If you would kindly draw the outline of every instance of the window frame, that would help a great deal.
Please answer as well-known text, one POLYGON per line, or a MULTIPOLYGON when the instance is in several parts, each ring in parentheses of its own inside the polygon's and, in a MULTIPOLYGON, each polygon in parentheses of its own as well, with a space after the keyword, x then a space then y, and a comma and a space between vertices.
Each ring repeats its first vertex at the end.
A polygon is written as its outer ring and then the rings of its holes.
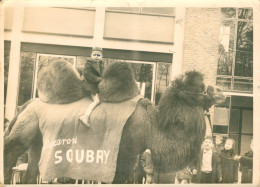
MULTIPOLYGON (((171 16, 171 14, 167 14, 153 13, 142 12, 142 8, 148 8, 146 7, 132 7, 135 8, 139 8, 139 11, 138 12, 119 10, 110 10, 106 8, 129 8, 127 7, 106 7, 105 11, 108 12, 122 13, 129 14, 147 15, 154 16, 170 17, 171 17, 175 18, 175 10, 171 16)), ((174 7, 150 7, 153 8, 170 8, 175 9, 174 7)))
MULTIPOLYGON (((237 17, 239 16, 238 13, 240 8, 235 8, 236 13, 235 17, 231 18, 224 18, 226 17, 221 18, 221 21, 231 21, 235 24, 234 41, 232 52, 233 50, 232 58, 233 56, 232 63, 232 68, 231 75, 216 75, 216 84, 218 79, 218 78, 222 78, 231 79, 230 84, 230 89, 224 91, 232 92, 236 92, 249 93, 253 94, 253 82, 252 85, 252 91, 239 90, 235 89, 237 90, 234 89, 235 81, 237 79, 241 79, 251 81, 253 81, 253 75, 252 77, 238 76, 235 75, 236 61, 237 51, 238 53, 237 46, 237 35, 238 23, 241 22, 248 22, 253 24, 253 18, 251 19, 241 19, 237 17)), ((244 8, 241 9, 251 9, 253 8, 246 7, 244 8)), ((252 52, 253 54, 253 51, 252 52)))

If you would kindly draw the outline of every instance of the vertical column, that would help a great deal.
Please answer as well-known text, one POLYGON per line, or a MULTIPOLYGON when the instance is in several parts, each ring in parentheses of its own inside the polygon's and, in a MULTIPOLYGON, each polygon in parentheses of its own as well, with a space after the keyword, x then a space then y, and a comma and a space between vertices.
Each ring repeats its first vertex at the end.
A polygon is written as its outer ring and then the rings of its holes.
MULTIPOLYGON (((4 62, 4 32, 3 25, 0 30, 0 62, 4 62)), ((0 126, 0 136, 2 139, 3 135, 4 129, 4 123, 3 125, 4 120, 4 113, 2 105, 3 107, 4 105, 4 97, 1 97, 0 106, 1 106, 0 111, 0 119, 2 122, 0 126)), ((4 91, 4 63, 0 63, 0 79, 1 83, 0 84, 0 90, 3 95, 4 91)), ((4 13, 3 2, 0 2, 0 23, 4 23, 4 13)), ((0 148, 1 146, 0 153, 2 156, 3 154, 3 138, 0 142, 0 148)), ((0 175, 0 181, 4 181, 3 170, 1 170, 0 175)), ((2 157, 1 155, 0 164, 0 168, 5 168, 2 166, 4 166, 2 157)))
POLYGON ((13 23, 12 32, 12 36, 10 52, 10 61, 9 66, 8 85, 7 89, 6 108, 6 112, 5 116, 10 120, 15 116, 16 107, 17 103, 17 99, 19 84, 20 55, 21 43, 21 31, 23 22, 24 12, 24 7, 22 1, 23 0, 15 0, 13 5, 14 7, 13 23))
POLYGON ((258 3, 258 7, 254 5, 254 16, 253 20, 254 32, 254 40, 253 57, 254 61, 253 74, 253 82, 254 80, 253 89, 253 94, 254 92, 253 101, 254 101, 253 108, 253 131, 254 151, 254 158, 253 163, 254 161, 253 168, 253 183, 255 184, 259 184, 260 178, 259 172, 256 171, 260 171, 260 162, 259 157, 260 159, 259 142, 259 138, 260 126, 259 121, 260 123, 260 116, 259 114, 260 108, 260 59, 259 49, 260 43, 260 34, 254 31, 260 30, 260 18, 259 5, 259 1, 258 3))
POLYGON ((177 76, 182 73, 182 67, 183 53, 184 41, 185 15, 185 8, 181 7, 177 7, 176 10, 175 20, 174 37, 174 46, 173 51, 174 49, 172 64, 172 76, 171 78, 172 80, 177 76))
POLYGON ((104 31, 105 15, 105 7, 96 7, 95 21, 94 26, 94 33, 93 42, 94 46, 92 47, 96 46, 103 47, 102 44, 104 31))

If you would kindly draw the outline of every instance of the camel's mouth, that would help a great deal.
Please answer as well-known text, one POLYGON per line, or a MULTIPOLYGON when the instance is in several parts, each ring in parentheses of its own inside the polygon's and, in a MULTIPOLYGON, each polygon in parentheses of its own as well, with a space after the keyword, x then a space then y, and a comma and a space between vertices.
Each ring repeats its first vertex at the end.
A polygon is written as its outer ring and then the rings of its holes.
POLYGON ((213 105, 214 104, 220 104, 224 102, 226 98, 226 96, 221 89, 215 86, 210 86, 209 84, 207 91, 208 95, 212 98, 210 99, 213 105))
POLYGON ((219 92, 219 96, 218 94, 215 98, 215 104, 220 104, 224 102, 226 98, 226 95, 223 93, 219 92))

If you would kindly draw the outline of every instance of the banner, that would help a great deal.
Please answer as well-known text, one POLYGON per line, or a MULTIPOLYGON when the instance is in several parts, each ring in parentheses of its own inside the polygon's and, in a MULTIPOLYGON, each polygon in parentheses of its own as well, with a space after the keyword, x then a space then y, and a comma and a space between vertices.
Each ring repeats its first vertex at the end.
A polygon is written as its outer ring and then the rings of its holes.
POLYGON ((87 127, 78 121, 78 117, 84 113, 91 101, 86 98, 71 104, 61 105, 56 105, 39 102, 39 104, 36 111, 39 118, 39 124, 43 137, 43 147, 41 157, 39 164, 40 174, 43 180, 49 180, 61 177, 69 177, 75 179, 83 179, 94 180, 108 183, 112 183, 115 173, 120 141, 124 125, 135 109, 137 102, 140 98, 139 96, 129 100, 119 103, 102 103, 96 107, 91 115, 90 122, 90 127, 87 127))

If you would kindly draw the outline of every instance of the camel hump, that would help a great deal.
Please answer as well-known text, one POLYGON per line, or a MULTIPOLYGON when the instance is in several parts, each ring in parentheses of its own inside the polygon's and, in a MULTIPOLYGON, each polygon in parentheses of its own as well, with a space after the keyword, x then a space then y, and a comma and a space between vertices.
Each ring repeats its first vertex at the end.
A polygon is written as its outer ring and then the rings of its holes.
POLYGON ((99 94, 101 102, 122 102, 135 97, 139 95, 140 91, 138 87, 130 64, 123 62, 115 62, 107 66, 103 74, 103 79, 99 84, 99 94))
POLYGON ((47 66, 42 68, 39 73, 37 81, 37 85, 39 97, 43 102, 54 104, 66 104, 74 102, 84 97, 82 85, 82 81, 80 80, 80 76, 76 69, 74 68, 72 64, 64 60, 55 60, 51 64, 47 66))

